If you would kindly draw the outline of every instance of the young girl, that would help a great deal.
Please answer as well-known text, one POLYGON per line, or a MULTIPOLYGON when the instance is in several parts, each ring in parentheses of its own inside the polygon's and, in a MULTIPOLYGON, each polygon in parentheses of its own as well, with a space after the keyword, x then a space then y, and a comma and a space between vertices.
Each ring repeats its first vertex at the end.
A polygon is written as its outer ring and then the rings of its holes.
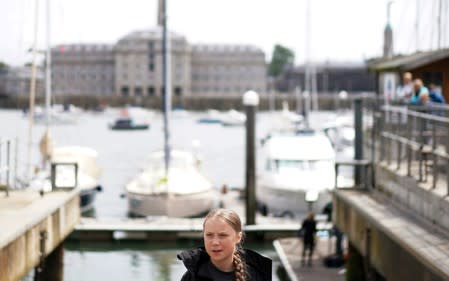
POLYGON ((182 260, 187 270, 180 281, 210 280, 215 281, 267 281, 272 279, 272 272, 271 274, 272 262, 270 259, 250 250, 241 248, 241 244, 243 236, 241 221, 239 217, 234 211, 225 209, 214 209, 205 218, 203 224, 203 230, 204 246, 196 249, 185 251, 178 255, 178 259, 182 260))

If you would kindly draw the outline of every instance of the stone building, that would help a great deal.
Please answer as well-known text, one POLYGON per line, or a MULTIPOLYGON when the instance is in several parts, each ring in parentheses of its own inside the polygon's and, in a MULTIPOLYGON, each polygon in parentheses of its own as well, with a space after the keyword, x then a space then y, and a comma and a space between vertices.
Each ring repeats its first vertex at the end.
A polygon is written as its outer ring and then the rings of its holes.
POLYGON ((52 92, 54 96, 63 95, 82 95, 105 96, 115 94, 114 83, 114 53, 111 45, 101 44, 74 44, 72 45, 63 45, 52 48, 51 52, 52 58, 51 62, 52 66, 52 92))
MULTIPOLYGON (((163 58, 162 41, 162 29, 158 28, 153 30, 133 32, 120 39, 114 47, 115 69, 115 93, 118 95, 128 96, 161 95, 163 82, 162 69, 163 58)), ((191 57, 190 46, 185 37, 171 32, 168 37, 169 39, 169 46, 171 69, 171 83, 173 87, 172 92, 176 95, 190 94, 191 88, 191 57)))
MULTIPOLYGON (((133 32, 123 37, 114 45, 76 45, 58 46, 52 49, 52 64, 53 90, 55 94, 100 96, 105 95, 138 96, 162 95, 162 61, 163 57, 162 48, 162 30, 159 26, 154 29, 133 32)), ((170 56, 172 93, 176 96, 233 96, 240 95, 247 90, 251 89, 263 94, 266 90, 266 68, 265 55, 262 50, 254 46, 242 45, 190 45, 184 36, 169 32, 169 50, 170 56)))
MULTIPOLYGON (((14 96, 30 96, 31 72, 31 66, 21 66, 19 67, 9 67, 5 69, 0 72, 0 95, 13 97, 14 96)), ((42 68, 37 68, 36 71, 35 82, 36 80, 36 91, 35 93, 36 97, 44 97, 44 73, 42 68)))
POLYGON ((259 93, 265 93, 267 84, 266 77, 266 70, 265 55, 260 49, 253 46, 245 45, 193 45, 192 50, 192 92, 198 95, 205 96, 231 96, 240 95, 248 90, 253 90, 259 93))

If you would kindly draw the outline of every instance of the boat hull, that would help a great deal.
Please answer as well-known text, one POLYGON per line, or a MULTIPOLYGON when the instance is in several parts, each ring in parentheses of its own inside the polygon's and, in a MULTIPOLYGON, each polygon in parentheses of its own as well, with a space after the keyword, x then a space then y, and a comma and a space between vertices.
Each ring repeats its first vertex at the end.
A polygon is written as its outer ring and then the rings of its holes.
POLYGON ((321 213, 326 204, 332 201, 332 195, 330 191, 324 190, 320 192, 317 201, 310 203, 305 200, 306 192, 305 190, 288 189, 284 189, 276 187, 270 187, 262 184, 257 187, 257 202, 259 210, 265 215, 270 214, 276 216, 285 216, 302 218, 310 211, 317 213, 321 213))
POLYGON ((94 207, 94 203, 96 198, 96 195, 98 191, 98 187, 93 187, 95 188, 83 189, 80 192, 80 205, 81 211, 82 213, 86 212, 90 210, 94 207))
POLYGON ((111 125, 110 128, 112 130, 145 130, 149 129, 149 125, 144 124, 142 125, 127 126, 123 126, 111 125))
POLYGON ((194 217, 202 215, 214 208, 218 206, 218 192, 214 190, 207 190, 207 191, 190 194, 169 194, 165 193, 155 194, 142 194, 127 192, 128 202, 128 211, 131 216, 137 216, 141 217, 152 216, 186 217, 194 217))

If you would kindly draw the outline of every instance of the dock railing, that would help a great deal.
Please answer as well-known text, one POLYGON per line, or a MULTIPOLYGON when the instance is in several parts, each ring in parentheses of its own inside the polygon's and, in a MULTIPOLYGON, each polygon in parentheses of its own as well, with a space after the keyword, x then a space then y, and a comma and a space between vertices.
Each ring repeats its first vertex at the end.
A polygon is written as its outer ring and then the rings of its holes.
POLYGON ((449 117, 449 107, 445 106, 416 107, 398 106, 382 106, 377 115, 375 136, 379 141, 378 152, 380 161, 385 161, 387 165, 391 165, 395 162, 397 170, 401 169, 402 165, 406 165, 407 176, 414 177, 421 182, 426 182, 431 178, 431 186, 433 190, 436 187, 438 178, 441 173, 446 175, 447 188, 446 195, 449 195, 449 152, 449 117), (414 173, 415 168, 418 163, 418 169, 417 174, 414 173))
POLYGON ((334 184, 335 189, 339 188, 338 184, 339 168, 342 166, 359 167, 361 168, 362 175, 362 179, 360 184, 356 184, 352 187, 355 188, 362 188, 368 190, 373 186, 373 165, 371 160, 365 159, 361 160, 357 160, 353 159, 355 160, 336 161, 335 164, 335 186, 334 184))
POLYGON ((9 139, 0 139, 0 190, 6 191, 5 192, 7 197, 9 196, 9 192, 11 183, 10 181, 11 177, 11 140, 9 139))

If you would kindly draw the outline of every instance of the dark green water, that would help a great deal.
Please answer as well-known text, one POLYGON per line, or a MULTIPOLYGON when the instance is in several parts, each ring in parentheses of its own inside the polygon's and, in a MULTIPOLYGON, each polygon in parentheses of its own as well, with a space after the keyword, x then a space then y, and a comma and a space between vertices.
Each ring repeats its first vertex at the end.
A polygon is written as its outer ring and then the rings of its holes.
MULTIPOLYGON (((143 281, 171 281, 180 280, 182 275, 185 271, 183 264, 177 260, 176 255, 183 250, 202 245, 200 241, 195 241, 172 243, 149 242, 135 241, 137 242, 121 241, 112 243, 106 242, 66 242, 64 248, 64 281, 97 281, 101 280, 116 281, 122 280, 143 281)), ((280 263, 275 251, 271 243, 265 243, 263 244, 246 244, 245 247, 253 249, 273 259, 273 281, 280 280, 275 273, 280 263)), ((23 281, 33 281, 33 272, 31 272, 23 281)))

